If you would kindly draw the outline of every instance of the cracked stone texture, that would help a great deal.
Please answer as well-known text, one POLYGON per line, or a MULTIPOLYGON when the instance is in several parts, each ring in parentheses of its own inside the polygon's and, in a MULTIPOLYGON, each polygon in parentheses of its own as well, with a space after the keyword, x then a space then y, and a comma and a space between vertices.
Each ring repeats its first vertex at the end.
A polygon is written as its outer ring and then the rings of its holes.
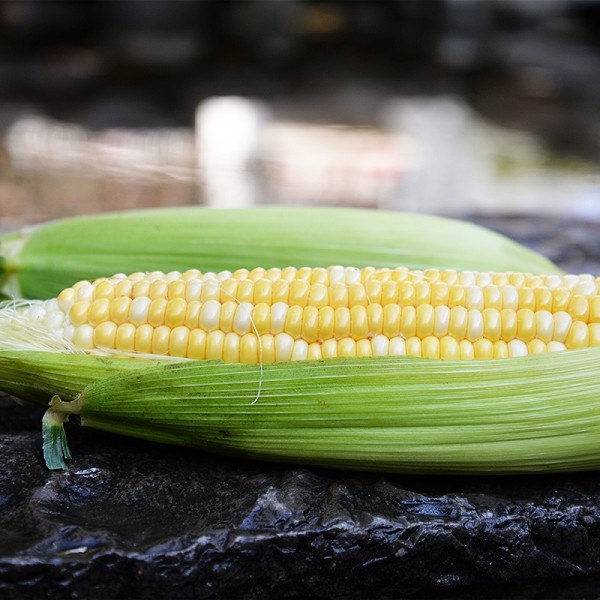
MULTIPOLYGON (((67 426, 74 458, 67 473, 46 471, 41 458, 40 409, 0 396, 0 598, 27 598, 243 598, 319 597, 324 598, 513 598, 532 599, 571 598, 597 600, 600 587, 600 473, 511 477, 411 477, 310 469, 222 458, 67 426)), ((599 225, 518 218, 484 219, 480 222, 544 249, 547 254, 573 271, 599 272, 599 225)))

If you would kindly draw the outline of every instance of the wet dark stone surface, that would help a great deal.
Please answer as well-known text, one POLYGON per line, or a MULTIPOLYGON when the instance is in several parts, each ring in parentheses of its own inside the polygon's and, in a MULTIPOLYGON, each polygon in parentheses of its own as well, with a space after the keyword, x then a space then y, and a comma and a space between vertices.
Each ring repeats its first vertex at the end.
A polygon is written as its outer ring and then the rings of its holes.
MULTIPOLYGON (((597 599, 600 588, 600 472, 526 477, 426 477, 361 474, 229 459, 83 430, 73 423, 66 426, 74 458, 67 473, 46 471, 41 457, 40 409, 0 396, 0 598, 272 598, 295 597, 342 598, 450 598, 597 599)), ((563 244, 578 249, 559 262, 588 266, 572 270, 599 272, 598 226, 504 218, 484 223, 544 249, 556 260, 563 244)))

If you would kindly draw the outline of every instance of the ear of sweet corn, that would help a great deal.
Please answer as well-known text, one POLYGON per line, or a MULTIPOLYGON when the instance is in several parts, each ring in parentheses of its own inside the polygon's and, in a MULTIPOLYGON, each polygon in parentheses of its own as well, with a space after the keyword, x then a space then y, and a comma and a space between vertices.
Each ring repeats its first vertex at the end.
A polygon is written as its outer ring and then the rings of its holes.
POLYGON ((402 355, 449 360, 506 358, 600 345, 600 281, 590 275, 540 276, 517 273, 483 273, 449 270, 411 271, 404 267, 376 269, 334 266, 328 268, 240 269, 234 272, 202 273, 198 271, 120 275, 91 282, 82 281, 62 291, 56 300, 17 303, 0 311, 0 347, 61 352, 190 359, 248 363, 268 363, 340 357, 402 355))
POLYGON ((118 213, 56 221, 0 238, 0 292, 10 297, 51 298, 77 279, 93 279, 110 273, 159 270, 165 271, 197 268, 208 271, 232 270, 242 265, 250 269, 257 267, 318 266, 337 263, 362 267, 370 265, 389 266, 403 265, 414 268, 447 267, 458 269, 484 269, 524 271, 535 273, 558 273, 558 268, 542 256, 498 234, 472 224, 432 216, 361 210, 270 207, 234 210, 218 210, 190 207, 118 213))
POLYGON ((231 455, 331 467, 417 473, 482 474, 587 470, 600 468, 600 348, 494 361, 432 361, 406 357, 356 358, 265 365, 262 370, 256 365, 192 362, 166 365, 99 381, 88 386, 75 403, 55 399, 44 420, 45 454, 49 468, 64 468, 68 454, 62 423, 70 414, 80 414, 83 425, 125 435, 231 455))

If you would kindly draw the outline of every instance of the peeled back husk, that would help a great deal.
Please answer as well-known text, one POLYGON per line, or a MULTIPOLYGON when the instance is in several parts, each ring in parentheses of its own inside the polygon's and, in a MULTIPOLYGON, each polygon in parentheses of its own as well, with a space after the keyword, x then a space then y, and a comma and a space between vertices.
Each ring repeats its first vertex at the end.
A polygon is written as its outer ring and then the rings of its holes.
POLYGON ((80 354, 62 354, 38 351, 0 351, 0 390, 20 398, 46 406, 54 394, 66 400, 73 399, 80 394, 87 385, 100 379, 113 377, 119 374, 128 373, 158 365, 156 360, 123 358, 116 356, 95 356, 80 354))
POLYGON ((79 280, 106 276, 119 272, 186 270, 192 268, 208 271, 233 270, 238 268, 341 265, 388 267, 404 266, 417 269, 433 267, 489 271, 523 271, 538 274, 559 273, 559 268, 541 255, 494 232, 469 223, 433 216, 381 211, 332 208, 267 207, 226 210, 189 207, 103 214, 55 221, 0 238, 0 294, 16 298, 50 298, 79 280))
POLYGON ((169 364, 91 383, 74 403, 55 398, 44 420, 45 456, 50 468, 64 468, 68 455, 62 423, 70 414, 79 414, 85 426, 159 442, 189 446, 223 454, 329 467, 410 473, 488 474, 589 470, 600 468, 600 348, 488 361, 439 361, 407 357, 359 358, 264 365, 262 376, 260 366, 203 362, 169 364), (260 378, 263 386, 257 399, 260 378))

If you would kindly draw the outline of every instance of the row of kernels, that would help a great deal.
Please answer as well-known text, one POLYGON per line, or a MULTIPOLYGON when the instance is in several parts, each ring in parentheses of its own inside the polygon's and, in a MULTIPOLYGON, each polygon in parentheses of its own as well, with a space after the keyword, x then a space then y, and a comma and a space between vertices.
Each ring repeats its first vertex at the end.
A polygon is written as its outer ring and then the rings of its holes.
POLYGON ((477 360, 513 357, 563 350, 567 348, 563 343, 552 341, 547 343, 535 338, 528 343, 518 340, 492 342, 484 339, 473 342, 466 340, 458 341, 448 335, 440 339, 430 335, 423 339, 415 337, 405 339, 401 337, 389 338, 379 335, 370 340, 365 339, 356 341, 352 338, 310 343, 304 340, 295 340, 286 333, 258 336, 253 333, 241 335, 219 331, 206 332, 199 329, 191 330, 182 326, 172 329, 165 326, 154 328, 148 325, 137 327, 130 324, 117 325, 108 322, 94 328, 86 324, 76 328, 72 340, 83 349, 115 349, 121 352, 146 354, 165 355, 202 360, 222 360, 233 363, 266 363, 339 357, 405 355, 417 357, 450 360, 477 360))
MULTIPOLYGON (((382 306, 377 304, 347 308, 289 306, 284 303, 254 305, 247 303, 209 301, 204 303, 198 301, 186 302, 183 298, 150 300, 146 297, 132 299, 123 297, 112 300, 102 299, 90 303, 82 301, 75 303, 69 312, 70 322, 76 326, 88 323, 94 327, 109 320, 118 325, 129 323, 138 326, 147 323, 154 327, 165 325, 172 328, 184 325, 191 329, 200 328, 206 331, 221 330, 225 332, 248 333, 255 328, 260 334, 285 332, 294 337, 312 341, 336 338, 352 337, 357 340, 383 333, 388 337, 403 336, 424 338, 432 334, 439 338, 448 335, 456 339, 475 341, 481 338, 509 341, 516 338, 526 342, 538 338, 546 342, 552 341, 565 342, 570 347, 584 347, 586 338, 581 327, 586 322, 575 320, 565 311, 553 314, 548 311, 496 309, 488 308, 482 311, 461 307, 433 306, 426 303, 417 307, 382 306)), ((592 334, 599 328, 591 324, 592 334)))
MULTIPOLYGON (((182 273, 175 271, 164 273, 157 271, 148 273, 118 274, 110 278, 100 278, 93 282, 94 287, 107 280, 114 283, 123 280, 135 282, 145 279, 158 280, 169 282, 177 280, 188 282, 193 280, 204 281, 214 280, 221 281, 228 279, 257 281, 264 278, 274 281, 283 280, 288 282, 302 280, 312 284, 319 283, 327 285, 337 282, 349 284, 360 282, 365 283, 370 280, 389 281, 430 281, 440 281, 449 284, 460 284, 465 286, 512 285, 519 287, 547 287, 551 289, 565 287, 581 294, 588 295, 595 295, 600 284, 600 279, 589 275, 541 276, 515 272, 498 273, 494 272, 483 272, 428 269, 424 271, 398 267, 394 269, 368 267, 360 269, 353 267, 332 266, 325 268, 295 267, 265 269, 260 267, 252 270, 242 269, 233 272, 225 270, 218 273, 210 272, 201 273, 198 269, 191 269, 182 273)), ((90 283, 82 280, 73 286, 75 290, 90 283)))
POLYGON ((162 326, 154 328, 146 324, 136 328, 130 324, 117 325, 108 322, 94 328, 86 324, 76 328, 72 340, 85 350, 100 349, 116 350, 126 353, 165 355, 202 360, 222 360, 233 363, 267 363, 340 357, 401 355, 406 353, 405 339, 399 337, 390 339, 380 335, 370 340, 355 340, 351 338, 310 343, 304 340, 296 340, 286 333, 258 335, 251 333, 240 335, 233 332, 227 333, 220 331, 206 332, 200 329, 191 330, 183 326, 172 329, 162 326))

